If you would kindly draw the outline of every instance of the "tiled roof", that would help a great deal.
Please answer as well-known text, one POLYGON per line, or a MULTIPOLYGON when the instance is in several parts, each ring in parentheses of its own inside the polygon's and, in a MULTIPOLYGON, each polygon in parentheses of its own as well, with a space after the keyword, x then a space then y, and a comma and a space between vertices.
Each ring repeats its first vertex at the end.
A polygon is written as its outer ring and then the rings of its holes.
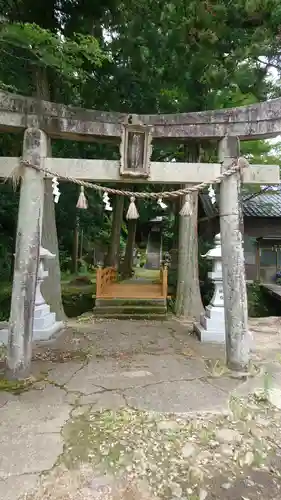
POLYGON ((243 210, 244 216, 259 217, 281 217, 281 193, 264 193, 254 197, 243 203, 243 210))
MULTIPOLYGON (((276 192, 274 193, 262 193, 251 198, 247 200, 250 195, 245 195, 243 199, 243 212, 244 216, 257 217, 281 217, 281 192, 276 192)), ((208 194, 200 194, 200 198, 204 212, 207 217, 212 217, 218 214, 218 210, 217 205, 213 205, 208 194)))

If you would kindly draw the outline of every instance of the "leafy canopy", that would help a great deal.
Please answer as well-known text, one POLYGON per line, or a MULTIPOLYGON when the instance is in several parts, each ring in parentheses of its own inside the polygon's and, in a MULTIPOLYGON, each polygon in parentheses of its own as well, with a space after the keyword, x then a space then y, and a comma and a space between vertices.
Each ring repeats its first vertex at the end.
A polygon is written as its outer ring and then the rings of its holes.
POLYGON ((0 51, 6 55, 13 56, 12 49, 20 49, 20 53, 19 57, 28 61, 30 65, 46 67, 51 68, 60 74, 66 79, 83 81, 91 77, 91 73, 86 69, 86 64, 92 65, 92 68, 100 66, 107 57, 102 51, 96 38, 90 35, 74 34, 72 38, 68 38, 58 34, 56 34, 33 23, 5 23, 1 25, 0 34, 0 51))

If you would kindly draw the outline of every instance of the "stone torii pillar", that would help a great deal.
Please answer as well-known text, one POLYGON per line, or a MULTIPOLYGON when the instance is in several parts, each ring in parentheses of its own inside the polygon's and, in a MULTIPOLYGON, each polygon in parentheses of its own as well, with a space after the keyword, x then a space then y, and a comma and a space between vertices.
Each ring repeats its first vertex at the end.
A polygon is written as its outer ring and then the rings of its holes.
MULTIPOLYGON (((238 172, 228 177, 224 178, 220 186, 220 224, 222 255, 222 268, 225 315, 226 352, 227 364, 230 369, 238 371, 243 371, 247 370, 249 359, 249 343, 247 297, 245 274, 243 243, 243 218, 241 194, 241 174, 238 172)), ((233 161, 239 157, 239 141, 237 137, 233 136, 226 136, 220 141, 219 148, 219 157, 222 164, 222 171, 227 170, 232 165, 233 161)))
MULTIPOLYGON (((43 173, 32 168, 24 167, 23 174, 21 180, 21 185, 16 242, 13 283, 11 306, 8 334, 7 377, 12 378, 24 378, 28 373, 32 355, 32 340, 35 298, 39 259, 44 197, 44 177, 43 173)), ((23 151, 23 160, 29 161, 33 164, 40 166, 43 160, 47 155, 47 136, 42 130, 30 128, 24 132, 23 151)))

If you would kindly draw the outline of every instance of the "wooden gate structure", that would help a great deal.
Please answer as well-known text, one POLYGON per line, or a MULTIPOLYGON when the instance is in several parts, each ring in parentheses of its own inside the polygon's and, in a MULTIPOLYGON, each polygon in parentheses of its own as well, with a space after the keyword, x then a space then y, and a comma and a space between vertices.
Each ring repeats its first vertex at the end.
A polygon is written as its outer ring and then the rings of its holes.
MULTIPOLYGON (((33 320, 34 300, 43 212, 44 188, 44 168, 63 177, 94 181, 98 183, 108 182, 121 183, 137 183, 193 185, 204 181, 210 183, 233 165, 233 161, 239 157, 239 139, 244 140, 274 137, 281 133, 281 98, 240 108, 190 113, 163 115, 133 115, 81 109, 8 93, 0 92, 0 131, 9 132, 24 130, 23 159, 38 168, 25 164, 22 174, 12 299, 9 327, 8 370, 13 377, 23 376, 30 366, 33 320), (210 164, 201 163, 150 162, 153 141, 184 141, 208 139, 217 143, 219 152, 219 162, 210 164), (104 139, 120 144, 120 161, 83 159, 52 158, 48 146, 48 138, 58 138, 91 142, 104 139)), ((226 329, 226 353, 229 367, 237 370, 246 369, 249 359, 246 286, 244 268, 242 218, 240 199, 240 181, 252 184, 279 184, 279 166, 252 165, 243 171, 224 178, 220 187, 220 214, 226 329)), ((19 164, 19 157, 0 158, 0 178, 7 178, 19 164)), ((184 276, 179 276, 185 287, 184 276)))
POLYGON ((159 281, 152 283, 143 283, 140 285, 136 282, 117 282, 117 272, 115 268, 108 267, 104 268, 98 268, 96 276, 96 299, 117 299, 121 298, 126 299, 167 299, 168 285, 168 271, 167 266, 163 265, 160 269, 159 276, 159 281))

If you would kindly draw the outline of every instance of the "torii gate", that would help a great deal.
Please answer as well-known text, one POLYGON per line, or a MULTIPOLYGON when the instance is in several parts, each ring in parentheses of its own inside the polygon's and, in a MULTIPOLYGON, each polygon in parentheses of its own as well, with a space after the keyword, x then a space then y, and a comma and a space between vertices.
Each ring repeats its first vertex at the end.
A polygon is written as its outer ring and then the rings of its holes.
MULTIPOLYGON (((0 92, 0 131, 8 132, 25 129, 23 148, 23 159, 38 167, 46 168, 63 176, 99 182, 117 182, 136 183, 140 182, 170 184, 192 184, 211 181, 227 169, 239 155, 239 140, 275 137, 281 133, 281 99, 239 108, 193 113, 162 115, 129 115, 81 109, 11 94, 0 92), (152 141, 174 139, 182 142, 195 138, 218 140, 221 164, 150 162, 152 141), (121 161, 101 160, 61 159, 48 157, 48 137, 85 141, 110 140, 121 144, 121 161)), ((42 223, 44 192, 44 172, 25 167, 22 175, 11 310, 9 326, 8 369, 10 376, 20 377, 25 375, 30 365, 32 338, 34 301, 42 223)), ((246 369, 249 358, 247 335, 247 301, 243 252, 243 238, 241 228, 242 211, 239 204, 240 190, 240 175, 238 173, 223 180, 220 191, 220 213, 226 330, 226 346, 228 366, 236 370, 246 369)), ((254 184, 276 184, 280 182, 278 165, 251 165, 242 175, 242 182, 254 184)), ((19 163, 19 157, 0 158, 0 178, 7 178, 19 163)))

